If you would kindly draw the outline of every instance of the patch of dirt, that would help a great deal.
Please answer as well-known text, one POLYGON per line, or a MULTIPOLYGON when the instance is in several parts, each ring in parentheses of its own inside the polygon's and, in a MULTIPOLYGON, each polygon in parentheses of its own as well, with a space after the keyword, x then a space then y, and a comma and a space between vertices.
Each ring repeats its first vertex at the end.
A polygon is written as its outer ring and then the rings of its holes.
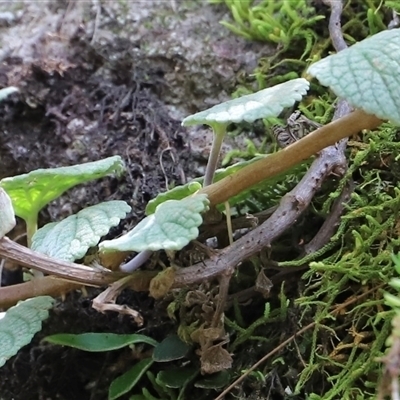
MULTIPOLYGON (((111 199, 125 199, 134 210, 120 227, 111 231, 113 236, 134 225, 143 216, 146 203, 169 185, 178 185, 197 175, 205 156, 198 157, 198 148, 209 141, 194 131, 189 132, 181 127, 180 120, 187 114, 226 100, 237 82, 236 76, 251 73, 261 55, 270 51, 264 46, 248 43, 230 34, 219 22, 224 17, 223 10, 203 2, 179 1, 113 1, 71 2, 59 0, 45 2, 7 1, 0 4, 0 36, 2 44, 0 55, 0 87, 15 86, 21 91, 0 104, 0 178, 28 172, 35 169, 71 165, 100 159, 117 154, 123 156, 128 172, 121 178, 110 178, 73 189, 42 212, 41 223, 62 218, 88 205, 111 199)), ((91 309, 90 301, 99 291, 91 289, 89 299, 78 293, 68 295, 65 301, 60 301, 45 324, 44 331, 0 370, 0 397, 5 400, 52 399, 105 399, 110 380, 124 371, 124 365, 132 361, 134 354, 129 351, 93 355, 39 342, 47 334, 65 332, 132 332, 137 329, 131 320, 112 314, 102 315, 91 309)), ((121 301, 139 310, 145 318, 144 332, 161 339, 170 323, 162 309, 156 307, 146 294, 130 294, 121 301)))

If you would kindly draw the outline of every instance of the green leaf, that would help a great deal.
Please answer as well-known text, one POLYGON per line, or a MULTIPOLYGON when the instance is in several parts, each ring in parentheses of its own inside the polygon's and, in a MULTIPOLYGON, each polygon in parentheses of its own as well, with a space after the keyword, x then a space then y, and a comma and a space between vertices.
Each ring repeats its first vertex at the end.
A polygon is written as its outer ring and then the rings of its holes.
POLYGON ((145 343, 154 346, 158 344, 155 340, 144 335, 136 334, 126 334, 104 333, 85 333, 81 334, 59 334, 48 336, 44 339, 50 343, 67 346, 90 352, 101 352, 119 349, 132 344, 141 343, 145 343))
POLYGON ((384 292, 384 295, 385 303, 389 306, 395 309, 398 308, 400 308, 400 298, 397 296, 395 296, 387 292, 384 292))
POLYGON ((399 273, 400 275, 400 253, 396 254, 398 255, 392 254, 392 256, 391 257, 394 263, 394 267, 398 275, 399 273))
POLYGON ((400 81, 400 29, 393 29, 381 32, 354 45, 336 54, 327 57, 310 66, 308 73, 317 78, 322 84, 331 88, 336 95, 345 99, 354 107, 362 109, 367 113, 376 115, 378 118, 390 120, 400 125, 400 97, 399 93, 400 81))
POLYGON ((0 239, 11 230, 13 229, 16 224, 15 216, 11 200, 7 193, 0 187, 0 239))
POLYGON ((180 200, 191 195, 195 193, 202 188, 202 184, 197 181, 192 181, 182 186, 178 186, 166 192, 160 193, 153 199, 149 201, 146 207, 146 215, 150 215, 154 213, 158 205, 168 200, 180 200))
MULTIPOLYGON (((165 398, 158 398, 152 395, 149 390, 145 387, 142 388, 142 393, 145 399, 148 400, 165 400, 165 398)), ((171 399, 171 396, 170 397, 171 399)))
POLYGON ((117 399, 117 398, 130 391, 137 383, 146 371, 149 369, 153 362, 152 358, 148 358, 140 361, 134 366, 122 375, 115 379, 110 385, 109 390, 108 399, 111 400, 117 399))
POLYGON ((398 290, 400 290, 400 278, 393 278, 389 281, 389 285, 394 288, 398 290))
POLYGON ((83 257, 89 248, 96 245, 102 236, 106 235, 111 227, 118 225, 121 218, 124 218, 131 208, 126 202, 116 200, 98 204, 82 210, 76 214, 65 218, 62 222, 49 223, 37 231, 33 236, 31 248, 36 251, 40 252, 54 258, 72 262, 83 257))
POLYGON ((198 228, 202 222, 202 218, 201 213, 207 211, 209 202, 206 195, 203 194, 190 197, 180 200, 169 200, 156 207, 156 212, 142 220, 135 228, 126 234, 116 239, 104 241, 99 244, 99 248, 101 252, 115 251, 134 251, 139 252, 147 250, 156 251, 161 249, 174 250, 179 250, 186 246, 189 242, 197 237, 199 233, 198 228))
POLYGON ((157 375, 156 381, 160 386, 164 386, 170 388, 182 388, 195 378, 196 375, 200 372, 199 368, 186 366, 186 367, 177 368, 173 368, 161 371, 157 375))
POLYGON ((155 347, 153 354, 153 360, 157 362, 167 362, 177 360, 185 357, 189 350, 190 350, 190 346, 181 340, 178 336, 173 334, 168 336, 160 343, 155 347))
POLYGON ((6 190, 12 201, 14 209, 16 215, 26 220, 32 219, 32 215, 36 215, 44 206, 61 195, 62 193, 76 185, 96 179, 100 178, 112 173, 121 173, 124 169, 124 165, 120 156, 114 156, 102 160, 73 166, 47 169, 40 169, 18 176, 5 178, 0 181, 0 186, 6 190))
POLYGON ((48 318, 48 310, 52 307, 54 300, 48 296, 41 296, 23 301, 8 310, 0 321, 0 367, 4 365, 6 361, 17 353, 20 349, 31 341, 36 332, 40 331, 42 326, 42 321, 48 318))
MULTIPOLYGON (((277 185, 281 185, 285 182, 285 186, 294 187, 298 180, 294 180, 295 177, 298 177, 303 175, 307 168, 309 161, 306 161, 277 176, 265 180, 249 189, 245 190, 237 195, 230 198, 229 203, 231 207, 243 202, 251 201, 255 193, 259 196, 272 199, 280 198, 285 192, 283 189, 277 190, 277 185)), ((213 182, 217 182, 222 179, 235 173, 245 167, 261 159, 268 157, 268 153, 267 155, 257 156, 250 160, 239 162, 228 167, 219 169, 215 173, 213 182)), ((152 200, 153 204, 150 210, 155 206, 159 205, 169 197, 175 196, 175 194, 185 193, 189 190, 188 186, 194 183, 198 184, 202 186, 203 182, 203 177, 199 177, 184 185, 176 187, 176 191, 169 191, 158 196, 152 200)), ((224 211, 225 207, 221 205, 217 207, 224 211)), ((266 208, 272 205, 268 204, 266 208)))
MULTIPOLYGON (((178 186, 173 189, 163 193, 158 194, 154 199, 150 200, 146 208, 146 214, 149 215, 154 213, 157 206, 168 200, 180 200, 190 195, 192 191, 195 193, 197 188, 202 188, 204 179, 204 177, 199 177, 190 182, 189 182, 184 185, 178 186)), ((247 161, 243 161, 230 166, 229 167, 216 170, 213 181, 216 182, 226 177, 227 176, 235 173, 244 167, 262 158, 265 158, 265 156, 259 156, 247 161)))
POLYGON ((296 101, 300 101, 309 88, 309 82, 303 78, 299 78, 276 85, 272 87, 219 104, 209 109, 187 117, 183 120, 182 125, 187 126, 202 124, 212 125, 219 124, 228 124, 233 122, 237 123, 242 121, 253 122, 258 119, 278 116, 284 108, 292 106, 296 101))
POLYGON ((209 375, 197 381, 194 385, 195 387, 203 389, 218 389, 225 386, 229 383, 230 377, 230 375, 228 371, 225 370, 211 375, 209 375))

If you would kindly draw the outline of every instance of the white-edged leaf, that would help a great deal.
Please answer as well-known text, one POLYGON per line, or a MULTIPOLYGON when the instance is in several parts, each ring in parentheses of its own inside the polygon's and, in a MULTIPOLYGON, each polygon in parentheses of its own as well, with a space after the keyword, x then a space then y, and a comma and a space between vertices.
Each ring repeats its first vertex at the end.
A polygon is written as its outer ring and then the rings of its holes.
POLYGON ((111 227, 118 225, 122 217, 123 219, 132 208, 125 202, 116 200, 98 204, 82 210, 76 214, 70 216, 59 222, 49 223, 37 231, 32 238, 32 249, 55 258, 71 262, 84 256, 89 248, 96 245, 102 236, 106 235, 111 227))
POLYGON ((199 233, 198 228, 202 222, 202 218, 201 213, 207 211, 209 202, 205 194, 199 194, 180 200, 169 200, 157 206, 155 213, 145 218, 132 230, 126 234, 116 239, 104 241, 99 244, 99 248, 101 252, 115 251, 134 251, 139 252, 147 250, 156 251, 161 249, 172 250, 179 250, 186 246, 189 242, 197 237, 199 233))
POLYGON ((373 114, 382 119, 388 119, 400 125, 400 28, 381 32, 354 45, 334 55, 329 56, 317 62, 309 67, 308 73, 317 78, 324 86, 329 86, 336 95, 347 100, 353 106, 361 109, 369 114, 373 114))
POLYGON ((16 224, 15 216, 11 200, 10 198, 3 188, 0 187, 0 239, 11 230, 13 229, 16 224))
POLYGON ((42 323, 48 316, 48 310, 52 307, 54 300, 48 296, 41 296, 35 298, 29 299, 21 302, 8 310, 0 321, 0 367, 4 365, 6 361, 17 353, 20 349, 31 341, 36 332, 41 330, 42 323))
POLYGON ((216 105, 206 110, 187 117, 182 121, 182 126, 188 126, 202 124, 208 124, 206 125, 237 123, 242 121, 253 122, 258 119, 267 118, 279 115, 285 107, 291 107, 296 101, 300 101, 309 88, 309 82, 303 78, 298 78, 251 94, 216 105))

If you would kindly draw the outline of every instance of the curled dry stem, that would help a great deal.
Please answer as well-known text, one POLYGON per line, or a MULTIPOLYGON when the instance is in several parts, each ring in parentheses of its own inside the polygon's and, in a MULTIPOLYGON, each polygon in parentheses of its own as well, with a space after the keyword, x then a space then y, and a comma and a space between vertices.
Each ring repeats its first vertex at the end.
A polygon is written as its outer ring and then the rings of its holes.
POLYGON ((142 326, 144 321, 143 318, 138 311, 135 310, 126 305, 122 305, 116 304, 116 300, 122 290, 129 286, 132 279, 132 275, 128 275, 113 283, 104 291, 95 298, 92 303, 93 308, 100 312, 104 313, 107 311, 112 311, 120 313, 118 314, 129 315, 136 322, 138 326, 142 326))

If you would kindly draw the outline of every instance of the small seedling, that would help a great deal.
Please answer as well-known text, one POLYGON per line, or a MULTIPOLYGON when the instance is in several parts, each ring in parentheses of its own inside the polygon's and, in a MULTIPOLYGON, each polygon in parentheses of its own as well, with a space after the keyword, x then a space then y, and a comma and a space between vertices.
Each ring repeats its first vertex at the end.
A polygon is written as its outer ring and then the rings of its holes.
POLYGON ((132 230, 126 234, 116 239, 101 242, 99 246, 100 252, 121 251, 136 251, 140 253, 128 263, 124 264, 121 268, 124 272, 131 272, 135 270, 147 260, 153 251, 162 250, 179 250, 186 246, 189 242, 197 237, 199 233, 198 228, 201 224, 203 220, 201 214, 208 210, 208 200, 206 195, 195 195, 185 199, 179 200, 169 200, 159 205, 154 213, 144 219, 132 230))
POLYGON ((135 251, 139 252, 148 250, 155 251, 163 249, 166 250, 180 250, 199 235, 198 227, 202 224, 202 218, 201 214, 208 210, 208 201, 206 195, 195 195, 182 200, 169 200, 158 206, 155 212, 140 222, 135 228, 124 235, 116 239, 104 241, 100 243, 99 248, 101 252, 116 251, 135 251))
POLYGON ((37 229, 37 220, 39 211, 50 202, 59 197, 63 193, 76 185, 100 178, 112 173, 120 174, 124 169, 124 164, 120 156, 115 156, 103 160, 67 167, 47 169, 39 169, 26 174, 5 178, 0 181, 0 185, 7 193, 10 196, 15 213, 19 217, 25 220, 27 227, 27 236, 28 246, 30 247, 33 236, 37 229))
POLYGON ((214 130, 214 137, 203 183, 204 188, 212 183, 217 164, 222 143, 225 136, 227 127, 232 123, 246 122, 251 123, 258 119, 273 117, 278 116, 284 108, 292 106, 296 101, 300 101, 302 97, 307 91, 309 87, 309 82, 302 78, 283 83, 270 88, 223 103, 217 105, 209 109, 187 117, 182 122, 182 126, 189 126, 203 124, 209 125, 214 130))

